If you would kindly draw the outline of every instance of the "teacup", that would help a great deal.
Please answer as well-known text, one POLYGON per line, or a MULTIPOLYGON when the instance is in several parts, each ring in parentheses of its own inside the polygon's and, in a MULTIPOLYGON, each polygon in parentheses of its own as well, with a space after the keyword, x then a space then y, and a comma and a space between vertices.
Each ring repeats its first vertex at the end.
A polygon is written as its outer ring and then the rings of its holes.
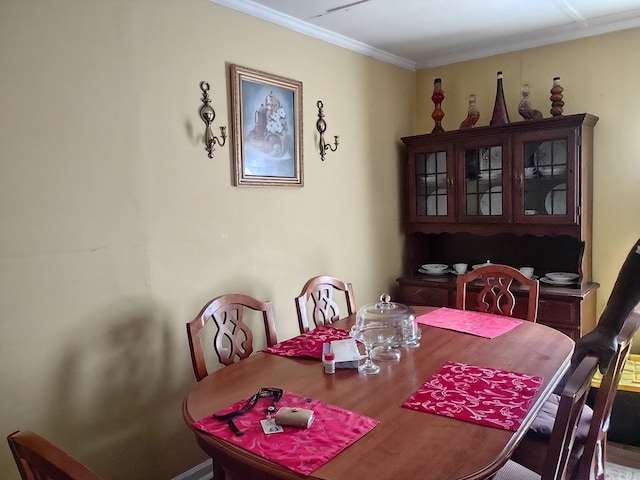
POLYGON ((534 268, 532 267, 520 267, 519 269, 521 273, 525 275, 526 277, 530 278, 533 276, 534 272, 534 268))
POLYGON ((464 263, 457 263, 453 265, 454 270, 459 274, 463 274, 466 273, 468 266, 468 264, 464 263))

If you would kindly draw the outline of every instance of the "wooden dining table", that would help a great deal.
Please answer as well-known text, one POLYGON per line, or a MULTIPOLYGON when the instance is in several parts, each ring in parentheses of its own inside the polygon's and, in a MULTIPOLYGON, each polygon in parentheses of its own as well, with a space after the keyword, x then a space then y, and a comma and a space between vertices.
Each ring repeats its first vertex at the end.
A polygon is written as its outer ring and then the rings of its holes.
MULTIPOLYGON (((348 480, 393 479, 454 480, 488 478, 506 462, 547 399, 568 369, 575 343, 568 336, 544 325, 524 321, 518 327, 493 339, 420 324, 422 338, 419 348, 402 348, 400 361, 376 362, 382 369, 377 375, 362 375, 355 369, 337 369, 335 374, 325 374, 321 361, 309 358, 294 358, 259 352, 246 359, 212 373, 191 388, 183 403, 183 419, 194 432, 198 444, 226 474, 227 480, 272 479, 299 479, 348 480), (195 428, 192 423, 253 395, 260 387, 276 387, 379 420, 379 425, 306 477, 237 446, 195 428), (418 412, 400 406, 448 361, 517 372, 542 377, 543 381, 521 425, 513 432, 434 414, 418 412)), ((355 321, 355 314, 331 324, 335 327, 348 329, 355 321)), ((417 316, 435 309, 429 307, 413 307, 417 316)))

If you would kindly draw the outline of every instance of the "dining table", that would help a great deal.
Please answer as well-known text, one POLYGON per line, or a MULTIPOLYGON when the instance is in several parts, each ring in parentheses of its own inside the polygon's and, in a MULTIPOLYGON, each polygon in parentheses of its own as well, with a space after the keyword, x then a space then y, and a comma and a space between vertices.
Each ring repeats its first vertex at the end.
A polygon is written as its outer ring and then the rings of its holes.
MULTIPOLYGON (((334 374, 325 374, 322 362, 315 358, 289 357, 260 351, 241 361, 213 372, 190 388, 183 403, 183 419, 193 432, 200 448, 212 458, 216 469, 225 472, 226 479, 316 479, 331 480, 400 479, 453 480, 489 478, 505 464, 547 399, 558 385, 569 367, 575 343, 568 336, 547 326, 524 320, 516 327, 492 339, 459 331, 418 323, 422 336, 418 347, 402 349, 399 361, 375 361, 381 368, 377 375, 363 375, 355 368, 337 368, 334 374), (272 387, 373 419, 378 423, 366 433, 312 472, 302 474, 226 440, 195 427, 197 422, 250 397, 262 387, 272 387), (470 365, 533 376, 541 380, 521 423, 511 430, 489 426, 446 416, 403 408, 403 404, 432 377, 450 362, 470 365)), ((356 321, 356 313, 332 323, 331 327, 348 330, 356 321)), ((416 317, 434 311, 434 307, 414 306, 416 317)))

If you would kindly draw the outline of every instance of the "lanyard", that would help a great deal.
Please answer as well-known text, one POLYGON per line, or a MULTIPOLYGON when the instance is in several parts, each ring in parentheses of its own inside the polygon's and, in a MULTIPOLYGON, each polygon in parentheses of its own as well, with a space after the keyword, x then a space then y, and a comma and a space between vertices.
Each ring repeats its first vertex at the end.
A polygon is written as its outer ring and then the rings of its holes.
POLYGON ((237 417, 251 410, 257 403, 260 398, 273 398, 272 402, 266 409, 267 419, 275 412, 277 403, 283 395, 283 390, 279 388, 263 387, 258 390, 258 392, 253 395, 247 401, 241 408, 235 411, 222 415, 213 414, 213 418, 220 420, 226 420, 231 431, 237 436, 243 435, 243 432, 237 427, 233 421, 233 418, 237 417))

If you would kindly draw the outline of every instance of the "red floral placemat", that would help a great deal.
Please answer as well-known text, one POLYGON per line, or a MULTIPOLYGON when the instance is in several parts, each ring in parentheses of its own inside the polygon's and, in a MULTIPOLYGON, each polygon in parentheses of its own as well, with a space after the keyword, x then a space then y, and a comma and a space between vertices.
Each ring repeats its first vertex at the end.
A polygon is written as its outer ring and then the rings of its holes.
POLYGON ((543 378, 514 372, 453 362, 448 362, 403 404, 404 408, 451 417, 461 420, 511 431, 517 431, 530 407, 534 397, 542 383, 543 378))
MULTIPOLYGON (((332 405, 304 398, 286 391, 277 405, 310 409, 314 411, 314 421, 308 429, 285 427, 283 433, 265 434, 259 422, 265 418, 265 408, 271 404, 272 398, 260 399, 253 409, 242 415, 232 420, 244 435, 236 436, 230 429, 226 421, 214 419, 211 415, 192 424, 195 428, 216 436, 296 472, 308 475, 323 465, 374 428, 380 421, 332 405)), ((238 410, 248 399, 244 399, 216 414, 223 414, 238 410)))
POLYGON ((320 326, 310 331, 267 348, 263 350, 264 352, 283 356, 294 357, 309 357, 321 360, 323 344, 328 343, 334 340, 342 340, 350 337, 349 331, 328 326, 320 326))
POLYGON ((465 310, 452 309, 444 307, 428 313, 418 316, 416 321, 421 324, 463 332, 491 339, 501 335, 515 328, 522 323, 522 320, 514 319, 509 317, 465 310))

